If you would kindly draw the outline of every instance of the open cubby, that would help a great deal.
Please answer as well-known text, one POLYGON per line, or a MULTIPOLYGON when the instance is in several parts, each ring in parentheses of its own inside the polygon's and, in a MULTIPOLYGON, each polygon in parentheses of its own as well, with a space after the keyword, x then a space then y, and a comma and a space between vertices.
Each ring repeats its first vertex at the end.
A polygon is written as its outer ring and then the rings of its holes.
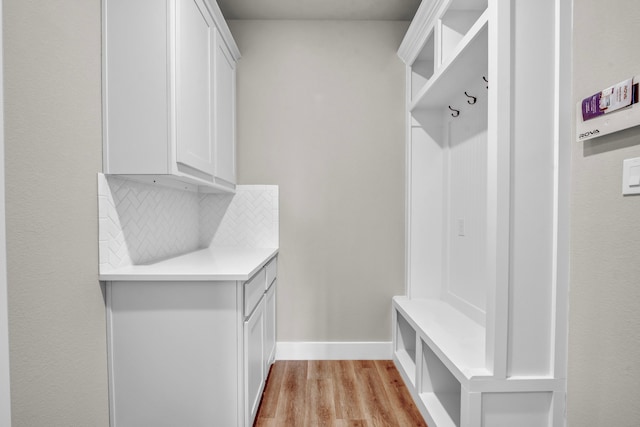
POLYGON ((413 382, 415 381, 416 359, 416 332, 400 313, 396 312, 397 317, 396 328, 396 337, 395 354, 397 359, 402 366, 410 380, 413 382))
POLYGON ((439 64, 445 63, 478 19, 487 8, 487 0, 454 0, 441 17, 439 26, 440 30, 440 53, 439 64))
POLYGON ((411 97, 413 100, 434 74, 435 64, 435 50, 434 32, 432 31, 427 38, 422 48, 411 69, 411 97))
MULTIPOLYGON (((418 336, 422 343, 429 347, 460 382, 467 381, 473 377, 486 377, 492 373, 486 369, 485 357, 486 343, 485 339, 486 329, 444 301, 432 298, 428 299, 409 298, 405 296, 397 296, 392 299, 397 318, 397 331, 404 330, 411 336, 418 336)), ((398 333, 396 340, 396 355, 405 353, 404 346, 400 341, 404 338, 398 333)), ((415 360, 407 355, 408 365, 413 368, 415 360)), ((416 350, 411 350, 414 355, 416 350)), ((401 363, 404 369, 405 363, 401 363)))
POLYGON ((444 426, 448 425, 458 427, 460 426, 461 394, 461 384, 427 345, 423 343, 421 361, 422 365, 419 389, 419 396, 422 401, 430 410, 431 415, 439 426, 444 426))
POLYGON ((486 75, 488 66, 488 14, 486 10, 475 22, 460 42, 456 44, 455 50, 444 63, 435 66, 433 75, 412 99, 409 110, 413 111, 423 109, 444 108, 452 102, 452 98, 461 95, 466 88, 460 85, 472 80, 481 80, 486 75))

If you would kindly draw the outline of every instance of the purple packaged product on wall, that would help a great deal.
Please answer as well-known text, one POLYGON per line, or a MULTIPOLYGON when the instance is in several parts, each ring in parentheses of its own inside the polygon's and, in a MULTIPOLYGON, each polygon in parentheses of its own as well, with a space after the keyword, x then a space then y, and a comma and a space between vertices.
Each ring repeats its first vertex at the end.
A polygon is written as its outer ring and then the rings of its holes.
POLYGON ((613 112, 629 106, 632 102, 633 87, 633 79, 627 79, 617 84, 605 89, 599 93, 582 100, 582 107, 583 121, 591 119, 604 114, 613 112))
POLYGON ((582 116, 584 121, 591 119, 604 114, 604 112, 599 108, 600 104, 601 96, 601 92, 590 97, 583 99, 582 104, 582 116))

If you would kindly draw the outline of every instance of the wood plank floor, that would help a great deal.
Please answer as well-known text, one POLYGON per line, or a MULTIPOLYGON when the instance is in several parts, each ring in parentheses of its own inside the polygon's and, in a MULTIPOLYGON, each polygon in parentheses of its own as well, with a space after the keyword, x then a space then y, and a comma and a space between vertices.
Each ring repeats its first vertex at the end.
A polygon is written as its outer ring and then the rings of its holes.
POLYGON ((384 426, 405 427, 427 427, 392 361, 277 361, 272 367, 268 378, 260 407, 256 418, 255 427, 294 427, 321 426, 344 427, 380 427, 384 426))

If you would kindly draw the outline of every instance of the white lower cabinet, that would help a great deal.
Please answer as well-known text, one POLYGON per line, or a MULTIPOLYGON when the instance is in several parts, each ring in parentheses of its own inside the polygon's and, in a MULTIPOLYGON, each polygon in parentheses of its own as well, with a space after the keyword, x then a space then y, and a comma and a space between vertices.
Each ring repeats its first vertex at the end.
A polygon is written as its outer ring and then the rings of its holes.
POLYGON ((257 412, 269 367, 273 360, 275 344, 275 279, 268 285, 264 267, 248 281, 115 281, 106 283, 110 409, 110 425, 114 427, 143 426, 251 426, 257 412), (261 296, 251 295, 252 306, 245 305, 248 296, 245 291, 255 289, 256 282, 261 287, 261 296))

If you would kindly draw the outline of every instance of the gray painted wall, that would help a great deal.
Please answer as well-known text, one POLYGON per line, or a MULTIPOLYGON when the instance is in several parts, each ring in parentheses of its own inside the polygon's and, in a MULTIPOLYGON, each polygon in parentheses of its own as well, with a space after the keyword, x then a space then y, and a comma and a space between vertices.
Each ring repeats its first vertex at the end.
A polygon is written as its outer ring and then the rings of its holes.
POLYGON ((238 175, 241 184, 276 184, 280 186, 280 240, 278 304, 278 341, 389 341, 391 337, 391 296, 404 293, 404 67, 396 52, 409 23, 385 21, 231 21, 230 26, 243 56, 238 65, 238 175))
MULTIPOLYGON (((1 34, 2 26, 0 23, 0 128, 0 427, 10 427, 11 421, 10 381, 9 352, 8 321, 6 255, 5 202, 4 134, 4 97, 3 92, 4 73, 2 49, 4 45, 3 40, 3 35, 1 34)), ((0 0, 0 21, 2 18, 2 0, 0 0)))
MULTIPOLYGON (((640 156, 640 127, 584 143, 570 142, 573 147, 572 170, 572 230, 568 379, 568 426, 637 426, 640 419, 638 400, 640 393, 640 284, 640 223, 640 196, 625 197, 621 196, 622 159, 640 156)), ((637 32, 640 21, 640 9, 637 0, 620 0, 612 2, 597 0, 575 0, 574 5, 574 102, 578 101, 610 85, 640 73, 640 41, 637 32)))
POLYGON ((4 0, 6 202, 11 389, 13 426, 108 426, 107 372, 105 310, 98 279, 96 173, 101 170, 100 0, 74 0, 58 1, 4 0))

